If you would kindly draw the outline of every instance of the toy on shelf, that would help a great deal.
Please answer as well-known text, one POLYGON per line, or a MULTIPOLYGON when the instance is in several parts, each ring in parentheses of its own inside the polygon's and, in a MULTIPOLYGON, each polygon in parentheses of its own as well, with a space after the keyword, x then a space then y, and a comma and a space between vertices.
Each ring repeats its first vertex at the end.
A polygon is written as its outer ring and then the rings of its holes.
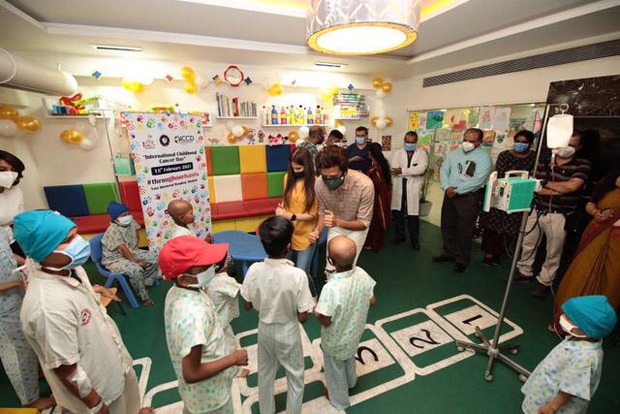
POLYGON ((152 106, 151 109, 152 112, 161 113, 175 113, 176 111, 176 106, 172 104, 168 104, 170 105, 160 105, 152 106))
POLYGON ((285 106, 279 106, 273 105, 269 108, 265 106, 262 107, 263 113, 262 122, 264 126, 302 125, 325 125, 329 123, 329 116, 323 107, 317 105, 314 111, 311 106, 306 107, 302 105, 296 105, 293 104, 285 106))
POLYGON ((54 104, 51 109, 51 114, 56 116, 61 115, 88 115, 94 112, 86 107, 86 105, 90 105, 98 102, 100 97, 96 96, 88 98, 84 98, 81 92, 69 97, 67 96, 60 97, 58 105, 54 104))

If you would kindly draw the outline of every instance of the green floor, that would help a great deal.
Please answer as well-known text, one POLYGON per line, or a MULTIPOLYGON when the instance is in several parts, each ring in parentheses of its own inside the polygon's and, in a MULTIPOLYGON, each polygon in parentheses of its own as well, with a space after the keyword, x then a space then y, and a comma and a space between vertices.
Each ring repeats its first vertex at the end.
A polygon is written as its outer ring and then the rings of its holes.
MULTIPOLYGON (((395 314, 419 308, 426 308, 429 304, 464 294, 469 295, 498 312, 505 285, 504 279, 508 270, 508 262, 497 268, 489 268, 482 265, 479 252, 474 250, 474 261, 465 274, 454 273, 450 264, 435 264, 430 257, 440 251, 441 237, 438 227, 422 222, 422 250, 414 251, 406 243, 395 247, 388 244, 380 253, 363 251, 359 263, 377 282, 376 290, 377 304, 369 313, 369 324, 395 314)), ((519 413, 522 396, 520 392, 521 383, 515 373, 499 363, 495 364, 493 382, 486 382, 483 377, 487 357, 472 356, 428 375, 417 375, 415 379, 349 408, 347 413, 400 413, 404 412, 427 413, 519 413)), ((134 359, 149 357, 152 361, 147 390, 155 386, 175 379, 165 344, 163 320, 163 305, 166 292, 170 285, 165 282, 153 290, 154 307, 134 310, 124 305, 128 315, 123 316, 116 306, 109 308, 122 333, 125 343, 134 359)), ((525 332, 514 340, 521 344, 521 352, 513 360, 531 370, 560 340, 546 331, 545 327, 550 318, 552 299, 540 300, 528 294, 531 287, 519 285, 514 287, 507 314, 509 319, 521 327, 525 332)), ((601 384, 590 406, 590 413, 620 412, 620 394, 617 387, 620 382, 620 348, 612 346, 609 339, 605 344, 605 359, 601 384)), ((360 393, 408 374, 395 364, 361 377, 353 393, 360 393)), ((458 354, 451 342, 415 358, 417 366, 424 366, 458 354)), ((3 371, 0 375, 0 406, 16 406, 18 402, 3 371)), ((257 328, 257 316, 254 311, 246 312, 242 310, 242 315, 232 326, 237 333, 257 328)), ((176 390, 157 394, 153 401, 155 406, 162 406, 178 400, 176 390)), ((311 340, 320 337, 319 323, 311 317, 304 327, 311 340)), ((306 386, 305 400, 310 400, 320 395, 323 389, 317 383, 306 386)), ((403 320, 383 325, 387 331, 401 329, 407 322, 403 320)), ((426 318, 415 314, 410 320, 418 322, 426 318)), ((284 399, 277 397, 278 409, 283 409, 284 399)), ((450 312, 450 305, 443 308, 441 313, 450 312)), ((251 376, 247 383, 255 383, 255 378, 251 376)), ((364 340, 372 336, 365 332, 364 340)), ((386 241, 393 235, 387 233, 386 241)), ((91 275, 93 268, 87 267, 91 275)))

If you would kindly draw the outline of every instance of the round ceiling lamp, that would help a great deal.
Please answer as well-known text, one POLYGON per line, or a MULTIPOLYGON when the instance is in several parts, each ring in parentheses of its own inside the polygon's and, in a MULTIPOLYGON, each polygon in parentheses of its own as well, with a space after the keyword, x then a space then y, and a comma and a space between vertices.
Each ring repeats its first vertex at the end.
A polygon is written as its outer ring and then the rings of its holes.
POLYGON ((420 15, 420 0, 311 0, 307 15, 307 42, 310 47, 318 51, 331 54, 348 55, 362 55, 384 53, 404 47, 416 41, 420 15))

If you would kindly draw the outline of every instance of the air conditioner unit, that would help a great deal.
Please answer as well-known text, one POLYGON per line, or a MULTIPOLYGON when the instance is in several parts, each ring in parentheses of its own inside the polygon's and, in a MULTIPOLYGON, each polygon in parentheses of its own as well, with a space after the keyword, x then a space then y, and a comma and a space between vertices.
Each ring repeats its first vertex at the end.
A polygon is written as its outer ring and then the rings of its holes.
POLYGON ((4 49, 0 48, 0 86, 50 95, 58 95, 67 96, 75 94, 78 89, 78 84, 75 78, 69 73, 59 70, 49 68, 26 60, 20 57, 14 55, 4 49))

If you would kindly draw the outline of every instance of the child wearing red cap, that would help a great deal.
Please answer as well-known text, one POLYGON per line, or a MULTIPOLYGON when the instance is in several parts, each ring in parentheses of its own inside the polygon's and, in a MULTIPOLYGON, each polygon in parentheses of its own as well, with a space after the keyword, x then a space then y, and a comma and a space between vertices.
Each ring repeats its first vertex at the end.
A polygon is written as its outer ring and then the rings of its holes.
POLYGON ((303 391, 304 365, 299 322, 304 323, 307 318, 307 313, 313 309, 314 305, 305 271, 295 267, 293 263, 285 258, 290 248, 294 228, 291 221, 281 216, 267 218, 259 227, 261 241, 268 256, 263 262, 251 264, 241 288, 241 295, 246 301, 245 308, 249 310, 254 307, 259 313, 257 362, 258 366, 259 406, 261 414, 271 414, 275 412, 274 389, 275 374, 280 364, 285 369, 287 378, 287 413, 300 414, 303 401, 303 391))
POLYGON ((215 276, 215 265, 225 259, 228 248, 228 244, 211 244, 192 236, 181 236, 168 241, 160 251, 159 264, 165 279, 174 280, 175 284, 168 292, 165 302, 165 324, 167 345, 176 375, 179 383, 178 390, 184 404, 184 412, 193 414, 209 412, 233 413, 233 405, 230 391, 233 379, 237 372, 237 366, 248 365, 248 357, 246 349, 237 349, 236 345, 225 333, 212 303, 204 289, 215 276))

